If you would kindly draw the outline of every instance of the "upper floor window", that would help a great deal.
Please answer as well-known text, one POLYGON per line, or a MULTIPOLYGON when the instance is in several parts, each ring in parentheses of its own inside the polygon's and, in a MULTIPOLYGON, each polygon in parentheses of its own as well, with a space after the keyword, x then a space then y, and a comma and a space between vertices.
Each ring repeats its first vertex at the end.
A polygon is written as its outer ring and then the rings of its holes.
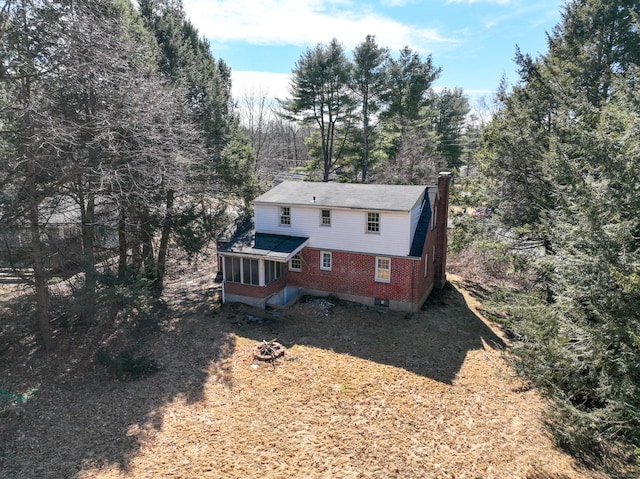
POLYGON ((321 209, 321 225, 324 226, 331 226, 331 212, 332 211, 323 209, 322 211, 321 209))
POLYGON ((367 232, 372 233, 380 233, 380 213, 368 212, 367 215, 367 232))
POLYGON ((280 207, 280 225, 291 225, 291 220, 290 207, 280 207))
POLYGON ((391 261, 390 258, 382 257, 376 257, 375 281, 380 282, 390 282, 391 261))
POLYGON ((295 255, 291 257, 289 264, 289 270, 294 271, 301 272, 302 268, 302 262, 301 253, 296 253, 295 255))
POLYGON ((332 256, 331 252, 322 251, 321 253, 320 264, 320 269, 323 270, 331 271, 332 267, 332 256))

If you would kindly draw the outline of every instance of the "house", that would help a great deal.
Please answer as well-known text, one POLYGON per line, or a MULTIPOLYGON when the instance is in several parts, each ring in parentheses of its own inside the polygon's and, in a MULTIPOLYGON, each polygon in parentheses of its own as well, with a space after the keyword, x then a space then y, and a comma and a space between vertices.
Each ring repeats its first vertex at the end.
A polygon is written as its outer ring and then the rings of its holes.
POLYGON ((445 283, 448 202, 451 173, 440 173, 437 186, 381 185, 285 181, 254 200, 254 223, 239 229, 234 238, 219 250, 223 271, 223 302, 240 302, 263 308, 267 306, 286 306, 303 294, 321 296, 334 295, 340 298, 369 305, 376 305, 396 310, 415 311, 420 308, 434 287, 441 288, 445 283))

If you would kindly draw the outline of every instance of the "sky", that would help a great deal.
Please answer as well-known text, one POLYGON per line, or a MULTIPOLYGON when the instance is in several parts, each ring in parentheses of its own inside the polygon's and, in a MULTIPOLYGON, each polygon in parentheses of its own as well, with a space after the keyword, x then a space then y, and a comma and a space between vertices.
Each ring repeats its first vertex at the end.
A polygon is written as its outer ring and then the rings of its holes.
POLYGON ((462 88, 472 101, 482 98, 490 99, 504 75, 511 85, 518 80, 514 60, 516 48, 535 57, 547 51, 546 35, 560 20, 563 0, 248 0, 183 0, 187 16, 209 42, 214 56, 223 59, 232 70, 233 94, 237 97, 252 95, 286 98, 291 71, 296 62, 307 49, 336 38, 349 54, 369 34, 374 35, 379 46, 387 46, 394 56, 403 46, 408 46, 425 58, 430 54, 434 65, 442 68, 442 73, 434 83, 435 88, 462 88))

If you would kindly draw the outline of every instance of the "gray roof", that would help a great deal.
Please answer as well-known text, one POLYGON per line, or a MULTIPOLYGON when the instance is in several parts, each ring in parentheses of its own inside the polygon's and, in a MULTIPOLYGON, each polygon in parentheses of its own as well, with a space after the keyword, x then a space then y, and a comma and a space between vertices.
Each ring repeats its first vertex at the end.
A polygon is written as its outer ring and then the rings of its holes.
POLYGON ((405 212, 411 211, 416 204, 422 201, 427 186, 402 185, 361 184, 322 182, 285 181, 255 199, 254 203, 268 203, 284 205, 301 205, 323 207, 364 209, 373 210, 400 211, 405 212))

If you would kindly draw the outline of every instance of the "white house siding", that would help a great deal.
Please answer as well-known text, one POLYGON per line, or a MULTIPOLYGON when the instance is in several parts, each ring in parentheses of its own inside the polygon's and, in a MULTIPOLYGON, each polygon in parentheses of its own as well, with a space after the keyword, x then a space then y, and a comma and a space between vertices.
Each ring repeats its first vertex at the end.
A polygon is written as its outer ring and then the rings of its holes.
POLYGON ((291 226, 279 226, 280 212, 279 206, 259 204, 255 206, 255 232, 310 237, 309 246, 313 248, 395 256, 408 256, 415 227, 412 223, 412 213, 380 211, 380 234, 366 233, 367 210, 331 209, 331 226, 321 226, 321 210, 326 208, 317 207, 290 206, 291 226))

